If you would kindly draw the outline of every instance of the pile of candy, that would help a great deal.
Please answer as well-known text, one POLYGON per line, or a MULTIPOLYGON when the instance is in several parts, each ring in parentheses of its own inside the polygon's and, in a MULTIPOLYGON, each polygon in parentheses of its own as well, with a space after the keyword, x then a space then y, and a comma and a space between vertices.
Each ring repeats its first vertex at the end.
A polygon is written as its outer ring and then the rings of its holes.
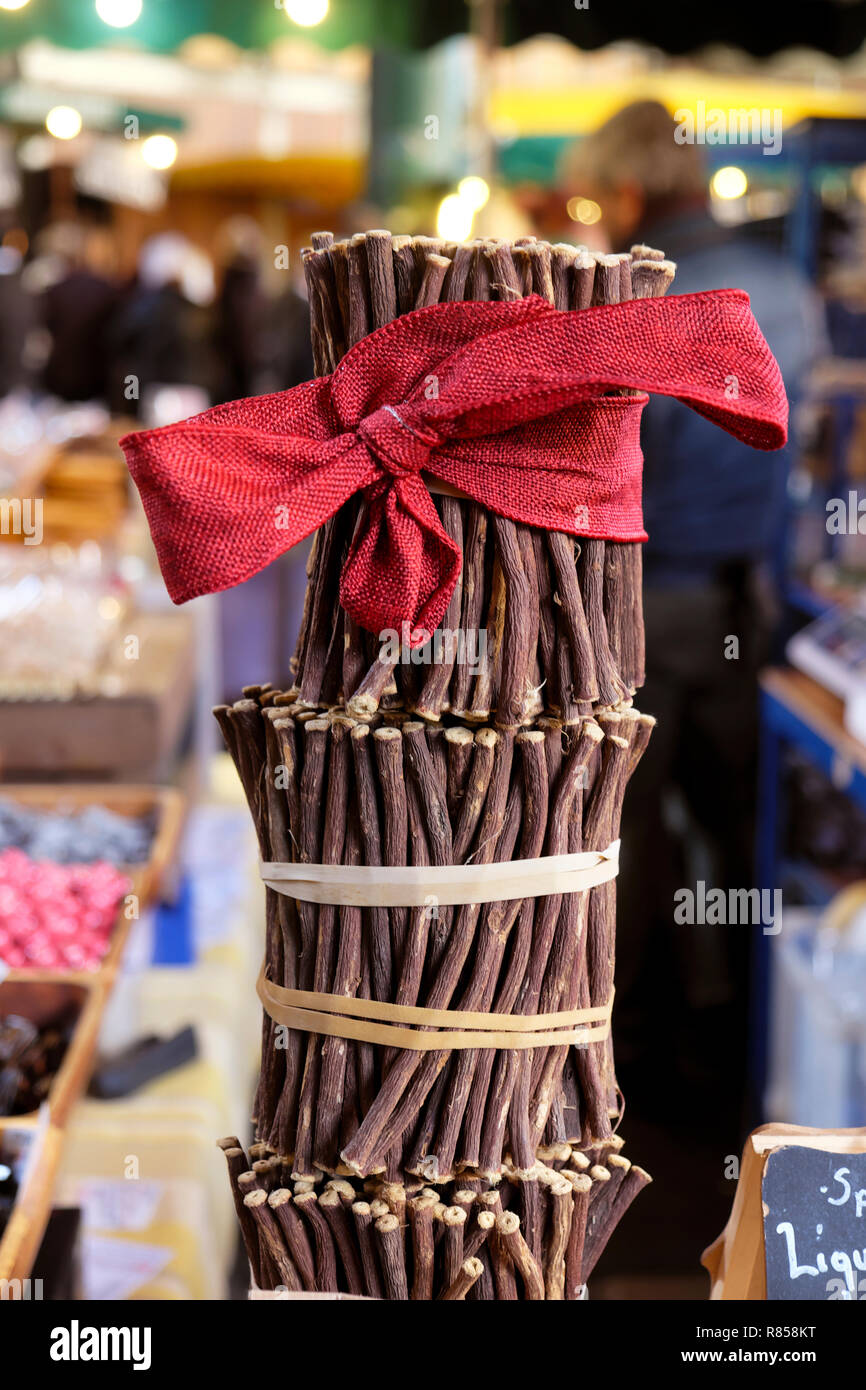
POLYGON ((75 812, 42 810, 0 798, 0 851, 13 847, 23 850, 35 859, 48 859, 65 864, 88 864, 102 859, 117 864, 143 863, 148 859, 154 834, 153 817, 132 817, 120 815, 100 805, 92 805, 75 812))
POLYGON ((85 865, 66 865, 34 860, 18 849, 10 849, 0 854, 0 960, 11 968, 35 968, 55 970, 95 970, 105 954, 123 896, 129 891, 129 881, 106 861, 85 865))
POLYGON ((72 1012, 68 1007, 60 1010, 47 1026, 39 1028, 28 1018, 15 1015, 0 1015, 0 1117, 33 1112, 47 1098, 53 1079, 61 1064, 68 1042, 73 1021, 72 1012))

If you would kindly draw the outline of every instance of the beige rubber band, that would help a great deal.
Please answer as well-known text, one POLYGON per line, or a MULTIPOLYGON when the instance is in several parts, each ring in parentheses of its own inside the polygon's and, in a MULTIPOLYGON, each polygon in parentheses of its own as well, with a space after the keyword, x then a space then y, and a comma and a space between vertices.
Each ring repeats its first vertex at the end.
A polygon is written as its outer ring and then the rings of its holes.
POLYGON ((558 1045, 585 1045, 606 1040, 609 1035, 613 994, 606 1005, 536 1016, 475 1013, 470 1011, 429 1009, 324 993, 286 989, 265 978, 264 965, 257 981, 257 992, 265 1011, 274 1022, 302 1031, 418 1051, 481 1049, 489 1048, 517 1050, 558 1045), (419 1033, 410 1023, 428 1030, 419 1033))
POLYGON ((615 841, 604 850, 479 865, 404 867, 354 866, 261 862, 260 873, 264 884, 280 893, 305 902, 366 907, 417 907, 505 901, 584 891, 613 879, 618 874, 620 841, 615 841))

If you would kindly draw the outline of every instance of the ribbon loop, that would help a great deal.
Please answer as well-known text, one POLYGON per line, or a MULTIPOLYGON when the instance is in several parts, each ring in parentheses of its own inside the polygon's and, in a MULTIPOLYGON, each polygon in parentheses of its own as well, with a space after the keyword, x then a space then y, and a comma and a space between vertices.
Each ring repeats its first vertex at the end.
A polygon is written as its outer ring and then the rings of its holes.
POLYGON ((368 505, 343 570, 340 600, 362 628, 433 633, 446 611, 462 563, 458 545, 446 534, 420 473, 422 469, 491 510, 526 525, 615 541, 645 541, 640 506, 639 416, 645 398, 605 395, 611 389, 648 390, 675 397, 728 432, 759 449, 779 449, 786 441, 787 405, 781 374, 740 290, 723 290, 574 311, 557 311, 536 295, 513 303, 448 302, 408 313, 370 334, 348 352, 332 376, 275 395, 223 405, 186 422, 126 436, 121 443, 144 505, 168 591, 175 603, 241 583, 322 525, 355 493, 366 492, 368 505))

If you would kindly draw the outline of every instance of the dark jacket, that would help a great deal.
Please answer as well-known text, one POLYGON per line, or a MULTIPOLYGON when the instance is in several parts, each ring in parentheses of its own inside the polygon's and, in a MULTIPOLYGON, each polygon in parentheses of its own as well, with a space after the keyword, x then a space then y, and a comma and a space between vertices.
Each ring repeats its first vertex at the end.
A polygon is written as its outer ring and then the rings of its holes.
MULTIPOLYGON (((777 535, 782 512, 790 449, 766 454, 743 444, 675 400, 654 395, 644 414, 641 439, 644 452, 644 516, 649 538, 645 560, 648 583, 690 582, 707 576, 732 562, 756 563, 768 558, 777 535)), ((718 227, 703 213, 645 229, 646 239, 678 263, 672 294, 735 286, 748 291, 754 316, 780 366, 790 401, 796 397, 807 369, 823 348, 823 324, 815 293, 793 265, 771 246, 718 227)))

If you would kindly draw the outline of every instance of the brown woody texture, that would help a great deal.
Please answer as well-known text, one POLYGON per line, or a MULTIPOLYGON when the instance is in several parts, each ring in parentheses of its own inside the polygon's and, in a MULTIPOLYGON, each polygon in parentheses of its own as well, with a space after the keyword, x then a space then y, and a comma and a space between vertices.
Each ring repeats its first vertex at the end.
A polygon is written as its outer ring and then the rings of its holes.
MULTIPOLYGON (((640 546, 542 532, 493 515, 466 498, 434 496, 443 525, 463 551, 462 573, 441 629, 420 652, 395 654, 355 624, 338 603, 339 574, 364 502, 353 498, 315 537, 291 689, 247 686, 240 701, 215 711, 251 808, 263 860, 429 868, 487 863, 604 848, 618 836, 624 789, 647 745, 654 721, 632 707, 644 674, 640 546)), ((416 1052, 280 1029, 266 1016, 254 1117, 259 1143, 281 1157, 283 1180, 308 1187, 299 1206, 311 1243, 328 1257, 317 1277, 354 1293, 364 1280, 376 1298, 572 1298, 646 1175, 623 1160, 603 1169, 622 1110, 610 1040, 581 1048, 416 1052), (446 1188, 495 1197, 506 1226, 445 1220, 446 1188), (336 1198, 311 1201, 320 1183, 345 1186, 346 1218, 336 1198), (562 1177, 540 1159, 566 1151, 572 1158, 562 1177), (402 1207, 376 1210, 388 1190, 403 1192, 402 1207)), ((529 1015, 606 1004, 613 986, 616 892, 613 882, 583 893, 497 903, 398 909, 316 906, 267 891, 266 973, 284 986, 426 1007, 529 1015)), ((675 268, 648 247, 615 258, 534 241, 452 244, 377 231, 340 242, 320 233, 304 256, 317 373, 331 372, 350 345, 399 314, 432 302, 542 294, 559 309, 580 308, 666 293, 675 268)), ((275 1223, 239 1193, 234 1155, 234 1191, 254 1278, 273 1277, 275 1232, 287 1231, 292 1198, 282 1190, 275 1223)))
MULTIPOLYGON (((577 1299, 607 1240, 632 1201, 651 1178, 612 1147, 600 1146, 596 1161, 587 1171, 585 1155, 562 1144, 523 1174, 506 1163, 495 1182, 479 1178, 468 1188, 456 1182, 433 1190, 417 1179, 401 1184, 372 1179, 318 1179, 270 1187, 253 1171, 228 1163, 233 1194, 244 1217, 245 1246, 256 1286, 267 1291, 319 1293, 341 1292, 374 1299, 429 1301, 487 1300, 570 1301, 577 1299)), ((283 1160, 264 1146, 269 1161, 281 1167, 283 1160)), ((247 1157, 236 1143, 229 1153, 245 1161, 247 1157)))

